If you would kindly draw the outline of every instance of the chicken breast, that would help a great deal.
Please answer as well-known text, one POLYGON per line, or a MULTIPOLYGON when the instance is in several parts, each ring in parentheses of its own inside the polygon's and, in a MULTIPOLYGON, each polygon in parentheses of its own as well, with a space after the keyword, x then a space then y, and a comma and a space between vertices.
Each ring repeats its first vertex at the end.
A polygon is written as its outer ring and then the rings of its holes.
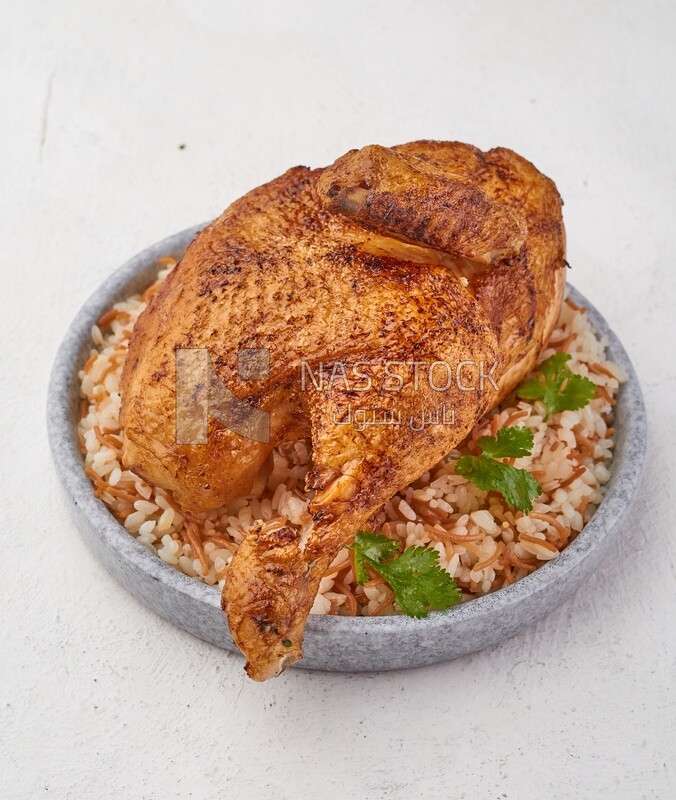
POLYGON ((302 657, 303 629, 322 576, 337 553, 391 496, 424 473, 466 437, 479 418, 498 403, 531 370, 556 321, 563 296, 565 242, 560 199, 553 183, 517 154, 500 148, 485 153, 462 143, 420 141, 392 148, 372 146, 348 153, 326 169, 295 168, 242 197, 197 236, 135 325, 122 380, 123 461, 152 484, 169 489, 187 515, 211 509, 250 491, 255 477, 275 445, 309 435, 312 441, 312 525, 299 528, 282 519, 254 525, 235 554, 227 574, 222 600, 233 638, 247 658, 247 673, 262 681, 302 657))

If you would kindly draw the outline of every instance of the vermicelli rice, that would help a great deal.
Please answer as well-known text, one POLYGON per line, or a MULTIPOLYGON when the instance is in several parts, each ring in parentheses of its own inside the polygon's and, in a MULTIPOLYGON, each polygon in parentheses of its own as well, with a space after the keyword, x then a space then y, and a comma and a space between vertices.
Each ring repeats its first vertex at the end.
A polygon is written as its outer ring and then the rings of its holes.
MULTIPOLYGON (((369 529, 401 540, 402 546, 423 545, 437 550, 440 564, 453 576, 463 592, 463 600, 490 592, 516 581, 558 555, 585 525, 602 499, 604 484, 608 481, 613 444, 612 414, 619 383, 626 379, 619 367, 605 359, 605 342, 595 335, 584 310, 567 300, 542 359, 561 349, 573 356, 567 366, 597 383, 597 396, 582 410, 557 412, 545 423, 541 403, 511 398, 479 424, 464 443, 423 476, 389 500, 369 524, 369 529), (483 492, 455 473, 454 465, 459 455, 476 452, 476 438, 515 423, 532 429, 534 437, 533 455, 516 460, 515 466, 532 471, 544 490, 528 514, 511 510, 498 492, 483 492)), ((146 304, 176 262, 162 258, 158 279, 146 292, 114 305, 92 329, 92 351, 80 375, 82 400, 79 433, 87 473, 97 495, 131 534, 168 564, 210 585, 222 585, 232 556, 254 520, 280 518, 293 525, 307 527, 312 523, 307 508, 312 495, 303 488, 311 457, 309 441, 304 440, 277 447, 256 480, 250 496, 231 501, 215 511, 189 517, 183 514, 167 491, 151 486, 121 464, 119 382, 133 325, 146 304)), ((378 578, 361 587, 355 583, 351 552, 343 548, 323 578, 312 611, 321 614, 374 614, 397 613, 391 589, 378 578)))

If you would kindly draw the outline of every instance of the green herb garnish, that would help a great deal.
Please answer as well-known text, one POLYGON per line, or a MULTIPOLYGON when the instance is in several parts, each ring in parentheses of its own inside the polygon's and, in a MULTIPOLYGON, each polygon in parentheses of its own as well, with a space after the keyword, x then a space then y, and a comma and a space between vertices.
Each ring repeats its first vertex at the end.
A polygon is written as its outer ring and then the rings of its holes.
POLYGON ((483 436, 476 441, 482 452, 479 456, 465 455, 459 458, 455 466, 455 471, 483 491, 499 491, 509 505, 522 511, 532 511, 532 502, 542 491, 538 482, 529 471, 513 467, 498 460, 500 458, 517 458, 530 455, 533 445, 533 433, 529 428, 507 427, 498 431, 496 437, 483 436))
POLYGON ((438 552, 426 547, 415 546, 407 548, 401 555, 397 556, 400 546, 397 542, 383 535, 359 531, 353 544, 348 547, 355 553, 355 578, 359 584, 364 584, 369 578, 366 568, 367 564, 388 583, 394 593, 397 604, 406 615, 414 617, 426 617, 430 609, 444 610, 460 602, 461 592, 448 572, 438 564, 438 552))
POLYGON ((597 388, 593 381, 572 372, 566 364, 572 357, 567 353, 559 352, 545 360, 538 368, 538 375, 525 381, 516 391, 517 395, 523 399, 542 401, 546 409, 545 421, 549 419, 552 413, 565 410, 576 410, 585 406, 595 396, 597 388))

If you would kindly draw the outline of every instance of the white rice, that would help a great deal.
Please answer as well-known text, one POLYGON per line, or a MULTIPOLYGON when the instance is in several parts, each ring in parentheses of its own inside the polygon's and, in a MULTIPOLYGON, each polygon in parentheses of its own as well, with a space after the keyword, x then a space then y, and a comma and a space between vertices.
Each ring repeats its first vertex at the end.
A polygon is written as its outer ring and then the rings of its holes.
MULTIPOLYGON (((604 484, 609 480, 613 443, 612 414, 619 383, 626 379, 619 367, 605 359, 606 342, 595 335, 585 312, 567 300, 542 360, 561 349, 573 356, 567 366, 598 384, 597 397, 581 410, 556 413, 545 423, 541 403, 521 400, 495 410, 462 444, 425 475, 390 499, 371 521, 368 529, 400 539, 405 546, 422 545, 438 551, 440 564, 456 579, 465 599, 491 592, 523 577, 553 558, 581 531, 602 499, 604 484), (533 471, 544 491, 529 514, 510 510, 498 494, 482 492, 454 472, 454 463, 480 437, 512 423, 532 429, 535 443, 531 456, 516 460, 515 466, 533 471)), ((94 482, 95 492, 131 534, 168 564, 208 584, 222 586, 231 557, 253 521, 277 519, 307 529, 311 523, 307 507, 312 495, 303 488, 311 457, 309 441, 300 441, 275 448, 271 474, 258 476, 250 496, 231 501, 215 511, 185 520, 166 491, 153 487, 123 467, 120 460, 119 381, 132 329, 147 300, 175 263, 162 258, 157 282, 142 296, 136 295, 118 304, 93 327, 91 356, 81 373, 82 414, 78 432, 87 472, 94 482)), ((399 613, 390 590, 382 581, 356 586, 350 551, 341 550, 321 583, 312 613, 365 615, 399 613)))

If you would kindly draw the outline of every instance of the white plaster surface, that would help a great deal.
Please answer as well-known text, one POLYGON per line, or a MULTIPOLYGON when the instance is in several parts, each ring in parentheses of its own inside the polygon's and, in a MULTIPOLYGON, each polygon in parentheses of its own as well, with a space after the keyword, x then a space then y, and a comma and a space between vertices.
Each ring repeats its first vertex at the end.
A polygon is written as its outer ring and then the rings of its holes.
POLYGON ((1 472, 0 798, 310 798, 624 799, 673 797, 674 525, 674 402, 675 116, 674 4, 654 2, 325 3, 125 2, 2 1, 0 62, 0 241, 2 328, 1 472), (263 686, 246 680, 238 659, 175 629, 125 594, 87 552, 66 512, 47 452, 43 415, 47 375, 60 338, 81 303, 109 272, 148 243, 214 215, 240 194, 294 164, 323 165, 348 149, 373 142, 392 144, 417 138, 447 138, 515 148, 556 180, 565 201, 572 282, 602 310, 634 359, 645 393, 651 431, 646 480, 606 567, 567 604, 514 640, 453 663, 406 672, 368 675, 336 675, 290 671, 263 686))

